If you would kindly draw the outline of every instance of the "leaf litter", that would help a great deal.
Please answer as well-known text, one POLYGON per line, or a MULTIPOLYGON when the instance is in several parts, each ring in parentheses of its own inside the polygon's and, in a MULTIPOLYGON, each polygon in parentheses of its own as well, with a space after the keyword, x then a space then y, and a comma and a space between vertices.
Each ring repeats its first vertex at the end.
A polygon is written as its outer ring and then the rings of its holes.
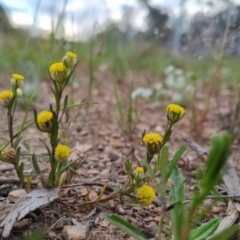
MULTIPOLYGON (((141 140, 142 128, 147 128, 152 130, 165 128, 165 106, 169 103, 170 99, 162 99, 156 104, 152 104, 145 100, 139 98, 139 109, 141 113, 137 128, 133 131, 131 142, 128 138, 117 125, 116 117, 117 115, 110 84, 106 83, 110 79, 106 80, 94 93, 93 100, 100 102, 97 106, 91 106, 87 120, 82 117, 82 112, 84 116, 84 109, 71 111, 73 122, 68 136, 74 146, 77 142, 80 147, 79 152, 84 154, 87 159, 82 166, 77 172, 77 176, 73 180, 72 184, 81 184, 83 182, 94 182, 100 184, 106 184, 113 188, 125 182, 126 178, 123 168, 123 164, 127 157, 133 157, 141 161, 144 152, 144 148, 141 144, 141 140), (108 168, 108 175, 100 176, 98 174, 108 168), (80 122, 84 122, 79 130, 80 122), (118 156, 114 159, 109 156, 118 156), (110 93, 106 97, 106 92, 110 93)), ((132 239, 125 234, 111 225, 107 224, 100 214, 103 212, 111 212, 119 215, 151 235, 156 232, 161 212, 161 207, 153 205, 146 207, 131 206, 120 202, 116 200, 96 206, 83 206, 84 196, 81 191, 85 186, 77 186, 72 188, 68 188, 63 198, 59 197, 60 190, 53 190, 53 196, 44 200, 40 197, 36 204, 34 200, 36 196, 49 196, 49 190, 45 192, 39 192, 35 189, 16 203, 15 207, 9 206, 8 210, 12 208, 11 212, 6 217, 1 224, 2 232, 3 236, 14 233, 12 228, 15 222, 23 218, 30 213, 35 212, 38 208, 42 209, 46 216, 38 218, 38 225, 43 227, 46 223, 48 228, 54 225, 50 233, 54 233, 52 239, 62 239, 62 230, 64 224, 73 224, 77 222, 88 225, 87 240, 115 240, 132 239), (47 205, 54 200, 62 207, 60 212, 50 211, 47 205), (60 220, 56 225, 53 224, 60 220), (72 223, 71 219, 75 219, 72 223)), ((189 107, 184 121, 180 122, 175 126, 170 144, 173 153, 180 145, 185 143, 184 137, 194 138, 196 143, 198 143, 207 149, 209 145, 212 134, 217 132, 223 125, 218 117, 218 110, 212 105, 210 116, 207 120, 201 134, 197 138, 193 131, 192 121, 189 107), (214 122, 211 116, 215 117, 214 122)), ((195 182, 194 178, 196 173, 196 164, 203 164, 204 160, 192 151, 188 149, 179 164, 185 178, 186 190, 190 197, 195 182)), ((41 153, 45 150, 39 147, 37 140, 40 136, 43 140, 45 136, 32 129, 25 133, 25 140, 34 135, 36 140, 30 143, 32 151, 41 153)), ((1 170, 1 163, 0 170, 3 173, 0 179, 3 182, 10 177, 16 177, 11 169, 1 170)), ((215 212, 209 213, 208 218, 210 219, 214 216, 219 216, 223 214, 227 211, 227 206, 220 206, 215 212)), ((78 92, 72 94, 73 99, 79 99, 79 95, 85 97, 87 85, 81 87, 78 92)), ((100 193, 101 187, 92 185, 87 188, 96 193, 100 193)), ((40 167, 45 169, 48 163, 43 158, 40 163, 40 167)), ((41 82, 41 88, 44 89, 48 87, 47 82, 41 82)), ((224 96, 224 101, 221 102, 222 108, 226 108, 226 96, 224 96)), ((240 156, 236 153, 233 162, 233 167, 236 168, 236 158, 240 156)), ((127 84, 123 90, 123 94, 129 89, 127 84)), ((166 229, 170 227, 170 222, 165 222, 166 229)), ((24 113, 18 110, 20 118, 24 113)), ((44 102, 44 96, 38 97, 44 102)), ((230 207, 229 213, 236 207, 230 207)), ((230 90, 228 95, 229 99, 232 93, 230 90)), ((26 164, 31 170, 31 164, 26 164)), ((239 175, 240 169, 237 169, 237 175, 239 175)), ((0 114, 3 114, 2 109, 0 109, 0 114)), ((22 159, 27 163, 28 159, 22 159)), ((5 123, 1 121, 3 127, 5 123)), ((2 201, 6 199, 4 195, 2 201)))

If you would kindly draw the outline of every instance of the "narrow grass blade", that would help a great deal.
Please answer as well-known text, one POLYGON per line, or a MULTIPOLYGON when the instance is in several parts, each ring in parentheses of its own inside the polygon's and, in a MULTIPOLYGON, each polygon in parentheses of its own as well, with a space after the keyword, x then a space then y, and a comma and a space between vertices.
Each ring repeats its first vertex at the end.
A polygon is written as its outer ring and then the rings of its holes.
POLYGON ((119 228, 131 236, 138 240, 146 240, 146 239, 139 229, 133 225, 131 224, 127 221, 118 216, 113 214, 103 213, 102 216, 112 224, 119 228))
POLYGON ((34 154, 32 154, 32 163, 35 170, 38 175, 42 174, 41 173, 41 171, 37 162, 36 155, 34 154))

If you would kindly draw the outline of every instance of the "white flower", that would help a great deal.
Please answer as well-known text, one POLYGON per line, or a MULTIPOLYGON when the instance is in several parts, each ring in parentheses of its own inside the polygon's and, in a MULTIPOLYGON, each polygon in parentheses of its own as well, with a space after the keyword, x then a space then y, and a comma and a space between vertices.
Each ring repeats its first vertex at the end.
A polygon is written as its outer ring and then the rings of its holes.
POLYGON ((142 87, 140 87, 132 91, 131 96, 132 99, 135 99, 140 96, 146 98, 148 98, 152 96, 153 92, 151 89, 142 87))
POLYGON ((176 92, 173 94, 172 95, 172 101, 177 103, 182 101, 183 99, 183 94, 176 92))
POLYGON ((185 77, 181 75, 182 76, 177 76, 175 80, 175 88, 185 88, 187 84, 186 79, 185 77))
POLYGON ((175 87, 175 77, 172 75, 168 75, 168 76, 165 80, 166 85, 170 88, 175 87))
POLYGON ((182 75, 184 74, 182 73, 184 73, 182 69, 179 68, 175 70, 175 75, 179 75, 177 76, 182 75))
POLYGON ((163 88, 162 83, 158 82, 155 84, 153 85, 155 86, 153 86, 155 90, 159 90, 163 88))
POLYGON ((175 69, 176 68, 172 65, 170 65, 166 67, 164 71, 165 74, 167 75, 171 73, 173 73, 173 72, 175 69))

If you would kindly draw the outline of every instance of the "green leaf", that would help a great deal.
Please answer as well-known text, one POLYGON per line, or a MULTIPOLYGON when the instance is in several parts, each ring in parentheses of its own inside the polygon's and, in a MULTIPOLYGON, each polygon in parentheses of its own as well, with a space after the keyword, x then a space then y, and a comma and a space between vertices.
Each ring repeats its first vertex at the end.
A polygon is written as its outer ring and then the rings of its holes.
POLYGON ((190 235, 189 240, 204 240, 209 236, 216 230, 218 226, 221 221, 221 218, 215 218, 203 224, 199 227, 191 231, 190 235))
POLYGON ((58 136, 58 122, 57 117, 55 112, 53 112, 53 114, 52 123, 53 123, 51 135, 51 143, 52 145, 54 144, 55 146, 58 136))
POLYGON ((162 197, 164 197, 166 193, 166 182, 167 184, 166 172, 168 161, 168 157, 169 151, 167 146, 164 146, 161 150, 158 156, 158 160, 156 162, 157 166, 156 164, 154 170, 155 175, 159 169, 156 169, 160 167, 161 177, 162 180, 160 185, 159 186, 160 192, 162 197))
POLYGON ((208 193, 220 179, 222 175, 221 171, 226 162, 228 156, 230 152, 230 148, 232 143, 232 138, 230 135, 226 134, 220 134, 216 136, 215 136, 212 141, 212 146, 210 151, 208 157, 206 165, 206 171, 203 179, 201 184, 204 190, 208 193))
POLYGON ((120 99, 118 91, 116 82, 114 82, 114 96, 116 100, 116 105, 118 112, 119 116, 119 120, 122 124, 124 120, 123 112, 123 108, 121 99, 120 99))
POLYGON ((16 163, 15 161, 15 166, 18 170, 19 168, 19 163, 21 151, 21 147, 18 147, 16 153, 16 157, 15 159, 16 163))
MULTIPOLYGON (((133 121, 132 116, 132 109, 133 111, 132 106, 132 100, 131 93, 130 94, 128 103, 127 116, 128 129, 129 133, 132 129, 132 125, 133 121)), ((130 92, 132 92, 132 88, 131 90, 130 92)))
POLYGON ((183 201, 185 200, 184 185, 184 180, 183 176, 181 172, 177 166, 175 166, 172 172, 171 177, 173 183, 173 187, 171 188, 172 192, 171 196, 170 194, 170 198, 171 200, 171 197, 174 202, 171 201, 171 203, 177 202, 179 201, 183 201))
POLYGON ((214 137, 212 141, 212 146, 209 154, 208 157, 206 165, 206 170, 201 181, 201 188, 199 192, 195 192, 192 203, 191 212, 194 212, 196 209, 202 202, 209 193, 220 180, 223 174, 223 169, 224 167, 230 152, 230 148, 232 143, 232 136, 228 134, 224 133, 225 134, 220 134, 214 137))
POLYGON ((37 230, 33 230, 32 234, 30 236, 24 237, 24 239, 22 240, 34 240, 32 239, 37 240, 42 240, 46 239, 47 233, 47 231, 43 229, 35 229, 37 230))
POLYGON ((109 221, 109 222, 122 230, 131 236, 138 240, 146 240, 146 239, 139 229, 133 225, 129 223, 129 222, 118 216, 113 214, 104 213, 100 215, 104 218, 109 221))
POLYGON ((42 174, 41 173, 41 171, 37 162, 36 156, 33 152, 32 157, 32 163, 35 170, 38 175, 42 174))
POLYGON ((54 112, 53 106, 50 104, 49 108, 52 113, 54 112))
POLYGON ((172 223, 173 229, 174 239, 181 239, 181 235, 183 230, 186 225, 187 221, 187 213, 185 204, 182 202, 186 199, 185 194, 184 185, 184 181, 183 176, 181 172, 178 168, 179 167, 175 166, 172 172, 171 177, 173 184, 172 188, 170 190, 170 203, 172 204, 177 203, 179 204, 175 204, 174 208, 170 211, 170 215, 173 225, 172 223))
POLYGON ((119 193, 121 190, 122 189, 118 186, 114 188, 112 192, 108 195, 108 197, 113 196, 117 193, 119 193))
POLYGON ((54 175, 53 171, 55 170, 53 170, 49 173, 48 180, 48 185, 49 187, 53 187, 54 185, 53 177, 54 175))
POLYGON ((230 227, 215 235, 208 240, 224 240, 228 239, 234 235, 237 231, 238 230, 238 226, 237 225, 233 225, 235 226, 230 227))
POLYGON ((54 94, 56 102, 59 102, 60 100, 60 92, 58 84, 57 85, 56 81, 53 81, 54 87, 55 89, 54 94))
POLYGON ((60 123, 65 112, 67 108, 68 99, 68 95, 66 95, 64 99, 64 101, 62 109, 61 108, 62 112, 61 115, 58 121, 58 123, 60 123))
POLYGON ((13 109, 15 104, 16 104, 16 87, 14 90, 14 95, 10 102, 10 103, 8 107, 8 108, 11 113, 13 109))
POLYGON ((39 139, 44 145, 48 153, 49 158, 50 162, 51 168, 53 168, 53 163, 52 154, 50 149, 42 139, 39 139))
POLYGON ((22 139, 22 137, 17 138, 14 142, 13 145, 13 147, 16 149, 17 148, 22 139))
POLYGON ((181 146, 175 154, 170 162, 170 163, 167 169, 166 180, 170 177, 173 170, 177 164, 177 163, 182 155, 186 149, 186 145, 182 145, 184 146, 181 146))
POLYGON ((79 103, 70 105, 67 106, 67 109, 69 109, 77 107, 82 107, 94 104, 98 104, 98 102, 81 102, 83 103, 79 103))
POLYGON ((161 151, 160 154, 161 164, 162 176, 165 182, 167 180, 166 176, 166 172, 168 160, 169 151, 168 146, 164 146, 161 151))
POLYGON ((69 75, 68 75, 66 80, 63 84, 63 89, 64 89, 66 85, 67 85, 71 78, 74 72, 77 65, 77 63, 76 63, 73 70, 72 69, 69 75))
POLYGON ((63 110, 64 111, 65 111, 67 106, 68 100, 68 95, 66 95, 64 99, 63 110))
MULTIPOLYGON (((51 85, 50 88, 52 92, 54 95, 55 96, 55 91, 53 87, 51 85)), ((57 97, 55 97, 55 98, 56 98, 57 97)))
POLYGON ((23 173, 24 167, 24 163, 22 162, 19 167, 18 172, 19 170, 19 177, 21 182, 23 183, 24 181, 24 177, 23 173))

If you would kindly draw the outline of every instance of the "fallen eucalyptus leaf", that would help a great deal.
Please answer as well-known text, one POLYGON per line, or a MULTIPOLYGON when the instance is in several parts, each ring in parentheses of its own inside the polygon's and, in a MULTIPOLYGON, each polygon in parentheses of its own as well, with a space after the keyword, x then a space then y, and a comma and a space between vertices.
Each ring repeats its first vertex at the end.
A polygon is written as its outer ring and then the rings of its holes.
POLYGON ((2 233, 2 235, 5 239, 9 236, 11 231, 14 224, 32 211, 43 206, 47 205, 56 199, 57 199, 60 191, 60 188, 44 188, 40 189, 36 189, 32 191, 25 196, 19 199, 15 204, 7 216, 1 224, 0 226, 2 233))

